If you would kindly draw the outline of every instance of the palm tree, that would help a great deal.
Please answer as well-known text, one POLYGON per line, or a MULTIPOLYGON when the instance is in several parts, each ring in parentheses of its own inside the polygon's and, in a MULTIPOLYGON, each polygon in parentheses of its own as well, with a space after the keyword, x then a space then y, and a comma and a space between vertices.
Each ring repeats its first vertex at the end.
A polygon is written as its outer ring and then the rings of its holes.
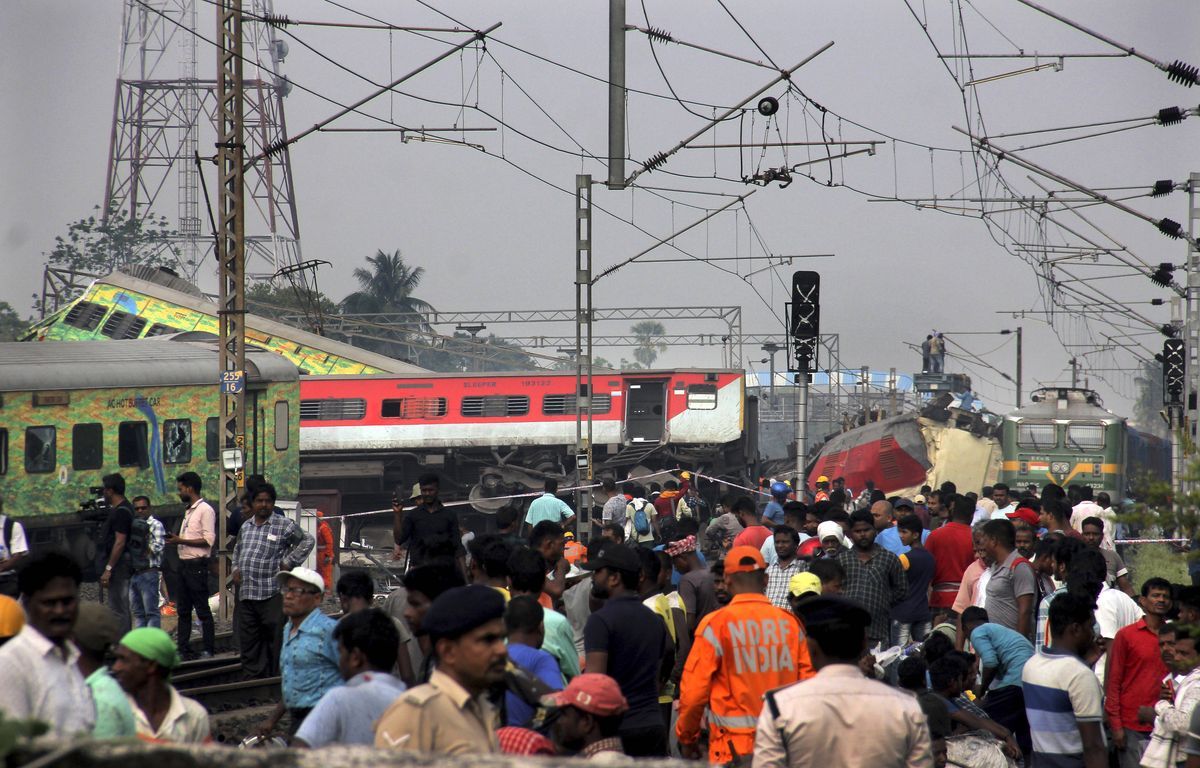
MULTIPOLYGON (((424 274, 424 267, 409 267, 399 250, 389 254, 379 249, 376 254, 365 259, 370 269, 359 267, 354 270, 353 274, 361 289, 346 296, 339 305, 342 313, 359 314, 415 314, 434 310, 431 305, 413 295, 424 274)), ((421 318, 415 316, 395 323, 402 339, 412 330, 429 330, 429 325, 421 318)), ((412 357, 411 346, 404 357, 412 357)))
POLYGON ((644 368, 650 368, 657 358, 659 354, 664 352, 668 349, 667 344, 654 340, 658 337, 665 335, 665 327, 661 322, 646 320, 635 324, 631 328, 631 332, 635 337, 638 343, 633 353, 635 360, 644 368))

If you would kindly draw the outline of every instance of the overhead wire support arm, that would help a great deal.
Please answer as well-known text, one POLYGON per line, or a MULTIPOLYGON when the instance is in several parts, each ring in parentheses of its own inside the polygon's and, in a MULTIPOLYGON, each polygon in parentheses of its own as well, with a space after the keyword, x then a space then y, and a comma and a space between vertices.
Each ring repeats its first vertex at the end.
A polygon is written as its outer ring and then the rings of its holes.
POLYGON ((780 71, 778 76, 746 98, 727 110, 719 116, 709 121, 705 125, 669 150, 655 155, 645 162, 642 168, 633 172, 626 181, 626 185, 630 184, 642 174, 651 171, 664 165, 670 157, 712 128, 725 120, 752 101, 780 82, 790 80, 792 74, 800 68, 811 61, 834 45, 834 41, 830 41, 789 69, 780 71))
POLYGON ((768 63, 739 56, 697 44, 675 38, 668 32, 662 29, 653 27, 645 28, 634 25, 626 25, 626 29, 640 32, 648 36, 652 42, 656 41, 675 44, 760 67, 775 70, 774 66, 768 63))
POLYGON ((1169 79, 1189 87, 1196 84, 1200 75, 1198 68, 1179 60, 1167 64, 1137 50, 1131 46, 1127 46, 1044 7, 1030 0, 1017 0, 1021 3, 1079 31, 1122 51, 1127 54, 1146 61, 1167 74, 1169 79))
POLYGON ((328 125, 346 115, 356 111, 367 103, 392 90, 399 85, 476 42, 486 39, 487 35, 503 25, 500 21, 483 30, 477 31, 468 39, 452 47, 425 63, 398 78, 389 84, 378 89, 354 103, 343 108, 330 117, 294 135, 267 147, 263 153, 247 161, 248 166, 252 165, 272 154, 280 151, 311 134, 322 130, 328 125))
POLYGON ((980 138, 957 126, 951 127, 969 138, 975 146, 1001 160, 1007 160, 1024 169, 1051 179, 1078 192, 1152 224, 1161 232, 1171 238, 1178 239, 1184 236, 1182 225, 1168 218, 1158 219, 1128 206, 1023 158, 1011 152, 992 145, 986 138, 980 138))
MULTIPOLYGON (((752 190, 747 193, 738 197, 721 207, 710 212, 699 219, 665 238, 661 238, 652 245, 635 255, 600 272, 593 277, 590 282, 593 285, 606 276, 635 261, 648 253, 710 219, 736 205, 743 202, 758 190, 752 190)), ((706 261, 698 257, 697 261, 706 261)))

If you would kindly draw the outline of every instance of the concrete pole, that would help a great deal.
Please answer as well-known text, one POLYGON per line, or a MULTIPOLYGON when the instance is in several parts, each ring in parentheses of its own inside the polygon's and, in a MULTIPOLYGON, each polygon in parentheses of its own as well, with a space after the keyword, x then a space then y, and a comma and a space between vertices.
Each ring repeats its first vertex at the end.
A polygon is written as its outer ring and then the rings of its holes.
POLYGON ((796 373, 797 396, 796 421, 796 483, 795 487, 798 493, 798 499, 802 496, 802 492, 806 487, 806 460, 808 441, 808 401, 810 376, 806 370, 796 373))
POLYGON ((625 84, 626 50, 626 0, 609 0, 609 51, 608 156, 608 176, 607 185, 609 189, 620 190, 626 188, 625 161, 626 89, 625 84))
POLYGON ((1018 326, 1016 330, 1017 341, 1016 354, 1016 407, 1020 408, 1022 404, 1023 364, 1023 328, 1018 326))

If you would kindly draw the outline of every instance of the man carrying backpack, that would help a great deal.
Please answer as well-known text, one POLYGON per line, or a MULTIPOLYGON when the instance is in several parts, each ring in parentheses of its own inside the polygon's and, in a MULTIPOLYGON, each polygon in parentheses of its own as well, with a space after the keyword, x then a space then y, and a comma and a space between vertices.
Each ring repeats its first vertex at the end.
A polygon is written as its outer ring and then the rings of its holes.
POLYGON ((634 489, 633 498, 626 507, 626 517, 628 528, 626 532, 626 540, 636 544, 651 544, 656 541, 658 534, 658 521, 653 504, 646 499, 646 489, 638 484, 634 489))
POLYGON ((0 495, 0 531, 2 535, 0 542, 0 594, 15 598, 19 595, 16 571, 18 564, 30 554, 22 525, 3 513, 3 497, 0 495))
POLYGON ((160 583, 162 559, 166 536, 163 524, 151 515, 149 497, 137 496, 132 500, 135 518, 132 523, 126 550, 129 554, 131 575, 130 586, 130 602, 135 626, 139 628, 147 626, 161 628, 160 599, 160 583))

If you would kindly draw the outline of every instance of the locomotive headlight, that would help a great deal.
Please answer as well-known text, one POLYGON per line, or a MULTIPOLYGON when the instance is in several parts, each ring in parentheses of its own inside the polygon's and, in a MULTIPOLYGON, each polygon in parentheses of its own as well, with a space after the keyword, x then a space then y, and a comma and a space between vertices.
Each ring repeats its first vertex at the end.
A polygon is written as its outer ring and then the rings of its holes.
POLYGON ((1060 461, 1051 463, 1051 470, 1054 474, 1063 475, 1067 474, 1070 470, 1070 462, 1060 461))
POLYGON ((1098 463, 1092 464, 1092 471, 1095 476, 1102 476, 1102 465, 1098 463))

